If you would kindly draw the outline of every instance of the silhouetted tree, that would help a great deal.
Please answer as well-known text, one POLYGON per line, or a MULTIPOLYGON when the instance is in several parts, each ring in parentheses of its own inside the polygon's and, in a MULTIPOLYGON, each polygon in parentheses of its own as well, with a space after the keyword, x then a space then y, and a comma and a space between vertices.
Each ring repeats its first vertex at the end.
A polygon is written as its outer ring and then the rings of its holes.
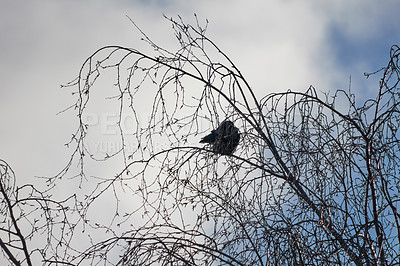
MULTIPOLYGON (((57 187, 61 181, 77 182, 71 217, 77 217, 69 244, 62 253, 55 249, 51 257, 42 254, 45 263, 95 264, 106 263, 124 265, 176 264, 199 265, 223 264, 244 265, 338 265, 353 263, 357 265, 395 265, 400 260, 399 170, 399 61, 400 50, 398 46, 391 47, 389 64, 372 75, 383 75, 377 87, 377 97, 360 103, 350 91, 338 90, 332 94, 320 93, 311 85, 305 92, 285 91, 258 96, 233 62, 216 44, 205 35, 207 26, 203 27, 197 22, 195 26, 169 18, 178 43, 177 51, 170 51, 156 44, 138 28, 143 37, 153 50, 146 53, 132 48, 117 46, 105 46, 96 51, 84 62, 77 79, 67 85, 75 88, 76 103, 67 110, 75 110, 80 124, 68 145, 73 149, 71 160, 57 176, 48 179, 48 184, 57 187), (90 138, 96 135, 96 128, 87 121, 88 114, 113 109, 116 113, 116 135, 111 139, 120 144, 114 153, 91 151, 90 138), (107 72, 115 74, 114 87, 98 91, 99 78, 107 72), (86 239, 89 244, 83 249, 76 248, 74 239, 79 238, 82 242, 86 239), (228 134, 221 134, 223 121, 232 121, 228 134), (233 136, 226 139, 228 150, 218 148, 215 142, 223 143, 231 131, 233 136), (217 128, 201 140, 210 146, 197 144, 211 128, 217 128)), ((54 239, 48 244, 54 247, 54 239)))
MULTIPOLYGON (((69 256, 62 252, 65 246, 70 244, 73 236, 74 224, 67 218, 74 214, 74 210, 69 208, 73 205, 74 200, 74 196, 72 195, 64 200, 58 201, 53 199, 49 191, 41 191, 31 184, 26 184, 20 187, 16 187, 16 177, 11 167, 5 161, 0 159, 0 192, 1 196, 0 211, 1 215, 0 226, 0 247, 1 253, 10 265, 35 265, 44 258, 48 259, 49 264, 55 263, 59 259, 64 260, 69 256)), ((2 265, 6 265, 2 259, 0 259, 2 265)))

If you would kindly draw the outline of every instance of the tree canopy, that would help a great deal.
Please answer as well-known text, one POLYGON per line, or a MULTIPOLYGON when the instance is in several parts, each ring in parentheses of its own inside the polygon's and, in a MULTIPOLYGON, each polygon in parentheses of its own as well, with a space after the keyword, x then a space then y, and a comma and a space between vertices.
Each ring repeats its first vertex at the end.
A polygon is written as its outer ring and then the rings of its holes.
POLYGON ((303 91, 287 91, 258 96, 234 62, 206 35, 207 23, 186 24, 182 19, 168 18, 178 45, 176 50, 166 49, 154 42, 132 22, 152 50, 148 52, 121 46, 105 46, 96 51, 85 60, 76 79, 65 86, 72 89, 75 102, 63 112, 77 114, 78 126, 67 146, 72 150, 70 160, 58 175, 46 179, 49 188, 42 192, 30 184, 17 189, 13 184, 14 176, 10 166, 1 160, 2 215, 0 245, 3 255, 16 265, 22 261, 30 266, 32 258, 39 258, 47 265, 111 264, 118 265, 182 264, 195 265, 227 264, 240 265, 337 265, 353 263, 357 265, 394 265, 400 260, 399 167, 399 110, 400 50, 397 44, 391 47, 388 65, 366 75, 381 75, 374 98, 357 100, 351 89, 322 92, 312 86, 303 91), (199 144, 200 139, 228 119, 240 130, 240 142, 232 154, 222 155, 210 146, 199 144), (87 119, 91 114, 111 111, 116 113, 115 133, 108 137, 118 148, 113 153, 93 151, 90 143, 107 137, 87 119), (103 76, 114 78, 113 86, 98 90, 103 76), (54 195, 55 191, 65 187, 69 189, 66 195, 54 195), (21 232, 20 227, 30 228, 29 233, 21 232))

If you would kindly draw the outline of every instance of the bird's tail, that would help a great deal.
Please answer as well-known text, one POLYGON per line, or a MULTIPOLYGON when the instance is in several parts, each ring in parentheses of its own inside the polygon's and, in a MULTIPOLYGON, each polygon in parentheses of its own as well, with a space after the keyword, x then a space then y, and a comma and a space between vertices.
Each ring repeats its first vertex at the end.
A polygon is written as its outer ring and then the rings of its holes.
POLYGON ((204 137, 200 140, 200 143, 213 143, 215 141, 216 135, 215 131, 212 131, 212 133, 204 137))

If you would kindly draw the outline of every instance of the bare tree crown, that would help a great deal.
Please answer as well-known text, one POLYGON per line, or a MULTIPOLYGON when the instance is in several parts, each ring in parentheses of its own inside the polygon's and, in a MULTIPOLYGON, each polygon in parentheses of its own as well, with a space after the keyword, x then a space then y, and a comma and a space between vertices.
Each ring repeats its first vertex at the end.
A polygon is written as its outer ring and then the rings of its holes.
POLYGON ((178 43, 177 51, 170 51, 155 43, 133 23, 153 50, 148 54, 132 48, 117 46, 102 47, 87 58, 74 81, 66 85, 73 88, 76 101, 66 112, 76 111, 79 123, 68 145, 73 151, 70 160, 58 175, 46 180, 53 189, 66 180, 77 183, 76 191, 67 200, 57 201, 48 196, 53 191, 38 192, 32 186, 17 189, 8 183, 9 166, 3 162, 1 185, 3 215, 10 218, 2 224, 1 251, 14 265, 22 258, 28 265, 31 255, 38 253, 45 264, 90 264, 149 265, 153 263, 187 265, 231 264, 236 265, 337 265, 354 263, 358 265, 394 265, 400 260, 399 169, 399 46, 392 46, 388 65, 377 72, 365 75, 382 75, 375 97, 360 105, 352 91, 338 90, 332 94, 319 92, 312 85, 305 92, 287 91, 258 96, 235 64, 206 34, 207 24, 188 25, 181 19, 168 18, 178 43), (95 152, 89 147, 91 138, 97 134, 87 118, 87 114, 111 107, 116 113, 114 141, 120 144, 113 152, 95 152), (46 217, 47 229, 39 222, 31 224, 32 232, 26 235, 17 229, 24 219, 33 215, 24 211, 24 203, 32 200, 32 208, 46 217), (26 243, 37 230, 46 232, 48 243, 33 251, 26 243), (112 73, 115 84, 104 92, 96 88, 106 73, 112 73), (111 165, 114 174, 90 173, 98 165, 111 165), (80 249, 76 248, 76 238, 90 233, 88 244, 80 249), (30 188, 29 197, 21 197, 19 191, 30 188), (102 207, 108 215, 94 215, 102 207))

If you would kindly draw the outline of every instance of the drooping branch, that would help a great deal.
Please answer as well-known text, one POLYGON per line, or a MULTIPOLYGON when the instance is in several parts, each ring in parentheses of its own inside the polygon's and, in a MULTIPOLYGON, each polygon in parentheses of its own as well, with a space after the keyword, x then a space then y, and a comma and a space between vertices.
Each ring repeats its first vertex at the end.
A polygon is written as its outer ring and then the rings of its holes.
MULTIPOLYGON (((96 94, 94 87, 105 70, 116 69, 116 95, 107 98, 118 102, 118 127, 123 147, 113 154, 106 154, 100 161, 107 161, 122 154, 123 166, 114 177, 102 177, 101 182, 89 195, 84 204, 84 215, 93 204, 112 190, 118 203, 120 199, 116 187, 120 184, 122 189, 141 199, 140 208, 126 213, 126 223, 143 209, 144 225, 130 230, 131 239, 119 238, 136 244, 126 246, 125 259, 129 261, 139 253, 142 259, 154 256, 195 265, 195 255, 200 253, 211 260, 217 260, 222 253, 228 261, 247 264, 264 262, 274 249, 277 263, 295 263, 295 254, 313 254, 308 256, 298 255, 303 263, 317 263, 352 262, 358 265, 377 262, 386 263, 388 255, 384 247, 388 245, 385 228, 389 228, 389 219, 382 218, 381 210, 389 206, 397 222, 396 195, 388 191, 397 185, 384 174, 378 153, 385 152, 390 142, 378 141, 382 134, 382 128, 393 127, 391 119, 398 114, 395 88, 383 84, 376 100, 367 100, 363 106, 357 107, 354 95, 343 91, 321 97, 312 86, 305 92, 290 91, 270 94, 260 100, 238 68, 218 46, 206 36, 205 27, 187 25, 169 18, 179 45, 175 53, 155 44, 142 30, 143 38, 154 50, 154 54, 119 46, 106 46, 93 53, 83 64, 77 79, 71 85, 77 86, 75 107, 78 111, 79 126, 70 143, 76 146, 72 157, 77 157, 84 175, 83 163, 86 158, 95 158, 85 144, 89 128, 83 118, 96 94), (221 117, 229 117, 240 129, 242 137, 235 153, 228 157, 217 157, 210 148, 195 146, 200 134, 208 131, 201 128, 204 120, 218 126, 221 117), (123 112, 133 115, 137 129, 132 134, 138 146, 130 154, 125 151, 128 137, 121 126, 123 112), (182 242, 176 243, 177 236, 165 237, 155 235, 146 240, 142 235, 154 228, 174 228, 180 223, 182 242), (185 228, 206 237, 218 244, 211 250, 205 250, 206 243, 185 234, 185 228), (279 248, 268 245, 264 241, 286 233, 290 235, 279 248), (144 91, 153 96, 146 109, 134 100, 144 91), (147 111, 148 119, 140 125, 142 110, 147 111), (198 250, 187 249, 187 243, 198 243, 198 250), (195 213, 194 221, 186 216, 190 210, 195 213), (376 183, 378 175, 385 190, 376 183), (303 241, 293 241, 293 235, 299 236, 303 241), (157 149, 157 143, 165 144, 161 151, 157 149), (283 256, 290 251, 291 258, 283 256), (121 69, 129 70, 125 75, 121 69)), ((396 53, 392 53, 390 69, 397 74, 396 53)), ((385 78, 392 76, 387 66, 385 78)), ((387 160, 397 160, 397 156, 392 154, 387 160)), ((112 221, 119 220, 117 211, 112 221)), ((70 168, 70 162, 60 176, 70 168)))

